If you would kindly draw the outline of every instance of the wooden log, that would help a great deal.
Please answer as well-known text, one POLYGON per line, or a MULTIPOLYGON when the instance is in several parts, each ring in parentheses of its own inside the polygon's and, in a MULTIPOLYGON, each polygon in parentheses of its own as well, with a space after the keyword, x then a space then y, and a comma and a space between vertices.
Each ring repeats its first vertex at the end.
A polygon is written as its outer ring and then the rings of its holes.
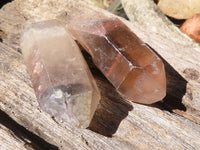
MULTIPOLYGON (((122 98, 94 65, 91 61, 90 57, 87 53, 83 52, 100 89, 102 96, 100 103, 90 126, 88 129, 82 129, 76 128, 64 122, 60 123, 57 122, 47 114, 39 109, 35 95, 20 52, 19 45, 19 38, 26 24, 36 21, 56 18, 66 23, 70 21, 73 17, 80 14, 101 13, 107 16, 113 17, 115 16, 101 9, 95 7, 89 2, 85 0, 68 1, 64 0, 51 1, 29 0, 16 0, 11 3, 3 7, 0 11, 0 39, 3 39, 0 43, 0 109, 7 114, 20 125, 39 138, 43 139, 43 143, 52 146, 56 149, 109 149, 113 150, 128 149, 198 149, 200 141, 200 114, 199 109, 200 83, 199 72, 200 66, 199 62, 200 54, 197 43, 185 45, 178 44, 172 40, 142 28, 137 23, 131 23, 121 18, 120 19, 146 43, 164 59, 166 69, 168 84, 167 96, 164 101, 150 106, 128 102, 122 98)), ((5 145, 1 140, 0 145, 5 145)))

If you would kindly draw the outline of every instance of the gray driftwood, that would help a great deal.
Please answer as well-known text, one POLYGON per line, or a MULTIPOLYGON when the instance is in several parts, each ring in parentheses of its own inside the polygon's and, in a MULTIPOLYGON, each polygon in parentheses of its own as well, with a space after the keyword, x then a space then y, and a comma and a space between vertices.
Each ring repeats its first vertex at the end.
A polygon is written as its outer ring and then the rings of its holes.
MULTIPOLYGON (((141 19, 140 24, 137 21, 132 23, 120 18, 123 22, 157 53, 164 59, 168 83, 167 88, 167 97, 161 102, 148 106, 125 101, 108 82, 93 64, 90 57, 87 53, 83 52, 86 59, 101 91, 102 98, 91 124, 88 129, 80 129, 73 127, 66 123, 59 124, 47 114, 39 110, 37 101, 19 49, 19 38, 26 24, 36 21, 51 19, 57 19, 67 23, 74 17, 80 14, 102 13, 107 16, 114 17, 114 15, 96 7, 86 0, 46 0, 42 1, 38 0, 16 0, 3 7, 0 11, 0 49, 0 123, 0 150, 10 145, 10 149, 100 149, 118 150, 141 149, 199 149, 200 137, 200 73, 199 75, 200 65, 199 61, 200 55, 200 46, 182 34, 175 28, 176 32, 163 32, 164 36, 160 34, 160 26, 163 30, 169 26, 176 28, 165 19, 160 19, 163 25, 157 24, 153 25, 159 30, 158 34, 141 26, 146 21, 141 19), (175 35, 177 39, 169 38, 169 34, 175 35), (182 43, 177 41, 182 41, 183 37, 188 42, 182 43), (9 124, 13 124, 12 128, 9 124)), ((135 3, 136 10, 141 9, 145 9, 140 5, 144 2, 135 3)), ((151 13, 153 18, 162 18, 163 16, 151 13)), ((150 11, 153 7, 149 7, 146 11, 150 11)), ((145 1, 151 5, 150 0, 145 1)))

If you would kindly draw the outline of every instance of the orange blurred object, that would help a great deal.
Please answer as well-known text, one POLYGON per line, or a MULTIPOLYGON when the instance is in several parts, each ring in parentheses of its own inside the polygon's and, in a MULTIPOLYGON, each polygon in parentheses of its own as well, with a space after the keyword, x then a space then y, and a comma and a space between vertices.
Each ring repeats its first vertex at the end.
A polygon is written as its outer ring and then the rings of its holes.
POLYGON ((186 20, 181 27, 182 28, 180 28, 182 32, 183 32, 189 36, 196 41, 200 43, 200 14, 197 14, 192 17, 186 20))

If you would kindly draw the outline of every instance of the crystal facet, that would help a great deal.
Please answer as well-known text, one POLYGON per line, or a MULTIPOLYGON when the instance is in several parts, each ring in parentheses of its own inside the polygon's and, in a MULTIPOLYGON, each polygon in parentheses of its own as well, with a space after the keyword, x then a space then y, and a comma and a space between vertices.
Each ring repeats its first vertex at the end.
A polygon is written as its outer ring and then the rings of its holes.
POLYGON ((95 64, 102 72, 107 78, 116 88, 119 92, 129 100, 140 103, 148 104, 153 103, 162 99, 166 94, 166 80, 164 67, 163 63, 159 57, 148 47, 124 24, 120 20, 116 18, 104 18, 100 17, 97 19, 91 19, 93 18, 85 19, 73 20, 67 27, 71 33, 80 43, 92 57, 95 64))
POLYGON ((53 117, 59 121, 66 121, 76 126, 84 128, 88 126, 91 120, 99 102, 100 96, 98 89, 90 71, 78 47, 74 41, 70 36, 66 30, 65 26, 55 20, 50 20, 31 24, 26 27, 21 39, 21 49, 24 56, 24 60, 34 88, 41 109, 49 113, 53 117))

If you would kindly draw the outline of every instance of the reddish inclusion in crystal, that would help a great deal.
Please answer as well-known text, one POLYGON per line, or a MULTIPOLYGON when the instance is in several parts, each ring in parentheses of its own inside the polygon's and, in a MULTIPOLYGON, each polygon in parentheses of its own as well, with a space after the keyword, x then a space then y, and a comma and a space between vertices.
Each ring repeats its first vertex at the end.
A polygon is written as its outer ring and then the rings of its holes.
POLYGON ((111 19, 110 18, 106 19, 92 20, 88 21, 86 20, 82 22, 73 22, 69 25, 69 29, 75 37, 91 55, 95 64, 115 87, 116 87, 119 92, 129 100, 140 103, 149 104, 161 100, 165 96, 166 92, 166 80, 165 75, 164 66, 160 58, 154 53, 125 25, 118 19, 111 19))
POLYGON ((46 73, 45 72, 44 66, 43 66, 41 57, 39 53, 39 51, 37 47, 33 47, 35 48, 31 51, 29 57, 28 55, 28 59, 25 59, 25 63, 27 66, 27 70, 30 75, 30 77, 32 81, 33 87, 35 91, 36 95, 40 95, 47 87, 48 89, 48 82, 43 82, 42 85, 40 85, 41 83, 39 82, 44 81, 48 81, 48 77, 46 73))

